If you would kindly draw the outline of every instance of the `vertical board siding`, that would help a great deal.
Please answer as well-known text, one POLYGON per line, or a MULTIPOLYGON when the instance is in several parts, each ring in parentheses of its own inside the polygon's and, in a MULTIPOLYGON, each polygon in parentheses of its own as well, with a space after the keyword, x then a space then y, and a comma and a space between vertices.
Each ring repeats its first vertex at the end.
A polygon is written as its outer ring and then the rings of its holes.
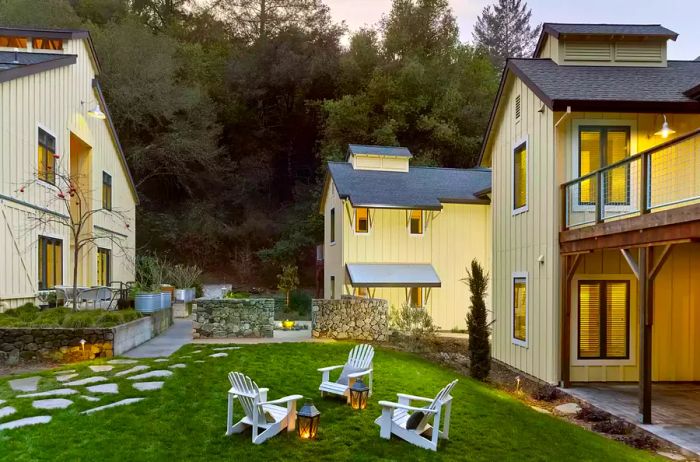
MULTIPOLYGON (((74 134, 91 148, 90 186, 95 207, 101 207, 102 170, 108 171, 113 176, 113 208, 125 212, 131 223, 129 230, 107 214, 99 213, 94 218, 94 225, 124 235, 126 254, 117 250, 106 240, 97 245, 113 249, 112 275, 114 280, 130 281, 134 279, 135 217, 135 201, 128 183, 128 175, 122 164, 107 122, 88 117, 86 111, 97 103, 97 96, 92 87, 92 81, 96 74, 85 40, 64 41, 65 53, 79 55, 75 64, 0 83, 0 194, 66 215, 63 205, 54 200, 58 190, 51 185, 34 183, 23 194, 18 191, 21 184, 32 180, 37 170, 37 132, 39 124, 55 136, 57 153, 62 157, 57 161, 67 171, 70 165, 70 133, 74 134)), ((63 240, 64 260, 64 283, 70 283, 72 278, 69 229, 59 226, 40 231, 31 226, 30 217, 37 212, 32 209, 9 200, 0 200, 0 310, 33 300, 37 289, 38 266, 37 243, 39 234, 49 234, 63 240), (25 272, 22 262, 29 268, 25 272)), ((96 249, 86 255, 83 284, 96 284, 96 249)))

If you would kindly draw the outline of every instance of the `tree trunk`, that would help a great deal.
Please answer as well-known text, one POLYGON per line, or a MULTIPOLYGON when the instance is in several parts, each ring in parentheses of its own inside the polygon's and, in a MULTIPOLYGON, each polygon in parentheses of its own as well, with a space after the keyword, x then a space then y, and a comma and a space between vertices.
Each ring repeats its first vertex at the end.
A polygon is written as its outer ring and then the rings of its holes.
POLYGON ((74 246, 73 265, 73 311, 77 311, 77 289, 78 285, 77 280, 78 269, 78 265, 79 249, 77 239, 74 246))

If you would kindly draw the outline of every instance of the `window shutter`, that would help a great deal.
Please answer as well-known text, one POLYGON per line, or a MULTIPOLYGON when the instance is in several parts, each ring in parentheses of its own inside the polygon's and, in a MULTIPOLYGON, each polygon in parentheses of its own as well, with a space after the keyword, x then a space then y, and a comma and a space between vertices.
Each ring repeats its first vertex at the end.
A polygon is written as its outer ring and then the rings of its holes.
POLYGON ((607 357, 614 358, 623 358, 627 357, 627 341, 628 311, 627 307, 628 293, 628 286, 626 282, 607 282, 606 287, 606 343, 607 357))
POLYGON ((579 357, 584 358, 596 358, 601 356, 600 345, 600 330, 601 292, 599 283, 585 283, 581 282, 579 286, 579 357))

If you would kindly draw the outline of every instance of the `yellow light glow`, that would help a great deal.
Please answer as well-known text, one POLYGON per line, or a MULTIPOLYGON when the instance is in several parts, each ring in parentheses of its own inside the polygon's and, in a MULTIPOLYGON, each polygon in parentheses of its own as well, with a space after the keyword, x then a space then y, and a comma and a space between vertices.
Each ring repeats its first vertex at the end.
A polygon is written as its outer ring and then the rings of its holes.
POLYGON ((668 124, 666 116, 664 114, 664 122, 663 122, 661 130, 657 131, 655 134, 656 136, 660 136, 665 139, 669 137, 668 136, 676 133, 676 131, 671 129, 668 124))

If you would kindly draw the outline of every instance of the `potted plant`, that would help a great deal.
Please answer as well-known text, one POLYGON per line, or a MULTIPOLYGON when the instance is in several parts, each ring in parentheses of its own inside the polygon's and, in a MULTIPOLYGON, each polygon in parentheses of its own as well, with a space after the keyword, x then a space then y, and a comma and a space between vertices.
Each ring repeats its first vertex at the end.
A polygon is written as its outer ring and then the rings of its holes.
POLYGON ((174 294, 175 300, 182 301, 186 303, 190 302, 195 299, 196 286, 202 273, 201 269, 195 265, 191 266, 178 264, 170 268, 169 275, 170 282, 175 285, 175 289, 174 294))
POLYGON ((145 256, 138 256, 136 264, 136 282, 135 309, 140 312, 145 313, 152 313, 161 309, 163 304, 162 301, 162 295, 160 291, 160 282, 162 281, 160 263, 156 257, 147 255, 145 256))

